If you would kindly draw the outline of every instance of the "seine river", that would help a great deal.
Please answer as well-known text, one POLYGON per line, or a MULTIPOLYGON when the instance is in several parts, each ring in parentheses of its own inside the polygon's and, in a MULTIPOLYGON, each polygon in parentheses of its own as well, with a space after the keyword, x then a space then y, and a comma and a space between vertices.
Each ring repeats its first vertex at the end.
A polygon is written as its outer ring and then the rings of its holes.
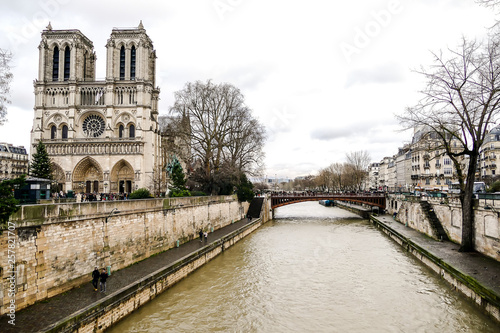
POLYGON ((321 206, 315 201, 277 208, 276 218, 171 288, 112 328, 111 332, 346 332, 500 332, 500 327, 469 302, 374 227, 369 222, 339 208, 321 206))

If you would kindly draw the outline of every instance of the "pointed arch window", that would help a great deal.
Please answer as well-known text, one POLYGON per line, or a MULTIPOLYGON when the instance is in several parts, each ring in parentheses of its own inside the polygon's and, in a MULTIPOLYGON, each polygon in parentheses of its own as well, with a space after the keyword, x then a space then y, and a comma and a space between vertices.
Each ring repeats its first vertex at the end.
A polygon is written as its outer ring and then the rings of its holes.
POLYGON ((56 45, 54 48, 53 59, 53 67, 52 76, 53 76, 52 80, 54 81, 58 81, 59 75, 59 49, 56 45))
POLYGON ((64 54, 64 81, 65 81, 69 80, 70 74, 70 50, 69 46, 66 46, 64 54))
POLYGON ((123 45, 120 50, 120 80, 124 80, 125 78, 125 49, 123 45))
POLYGON ((123 135, 124 127, 125 126, 121 125, 119 127, 119 138, 123 138, 123 135))
POLYGON ((62 139, 67 139, 68 137, 68 127, 65 125, 63 125, 62 130, 62 139))
POLYGON ((130 76, 131 80, 135 80, 136 72, 136 50, 135 46, 132 46, 131 51, 131 57, 130 72, 130 76))
POLYGON ((135 127, 134 125, 130 125, 129 130, 129 138, 134 138, 135 136, 135 127))
POLYGON ((51 139, 56 139, 57 129, 55 125, 51 126, 51 139))

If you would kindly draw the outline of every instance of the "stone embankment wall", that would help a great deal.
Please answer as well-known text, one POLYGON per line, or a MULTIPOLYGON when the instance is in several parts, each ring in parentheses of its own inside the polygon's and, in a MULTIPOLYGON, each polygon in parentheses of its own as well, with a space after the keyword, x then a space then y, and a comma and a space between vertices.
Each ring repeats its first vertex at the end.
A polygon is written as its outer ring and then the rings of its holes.
MULTIPOLYGON (((419 202, 427 199, 446 232, 451 241, 461 243, 461 229, 462 225, 461 212, 461 207, 459 199, 454 197, 440 198, 429 197, 423 198, 401 195, 389 195, 387 202, 387 210, 391 213, 396 212, 398 221, 410 227, 426 234, 433 238, 437 238, 426 217, 419 202)), ((474 228, 475 246, 476 251, 500 261, 500 205, 495 206, 494 200, 480 199, 477 203, 475 210, 475 224, 474 228)))
POLYGON ((15 276, 15 301, 17 311, 36 302, 56 295, 87 282, 94 267, 104 267, 111 266, 111 270, 117 270, 197 237, 200 229, 210 232, 242 218, 249 207, 247 203, 239 203, 234 196, 134 200, 22 206, 21 210, 11 217, 8 230, 4 230, 0 238, 0 306, 0 315, 8 311, 7 307, 12 300, 10 296, 13 281, 10 277, 15 276), (15 275, 11 271, 11 263, 15 261, 15 275), (110 215, 111 211, 116 207, 117 211, 110 215))
POLYGON ((155 272, 141 280, 135 282, 108 296, 98 303, 81 310, 75 315, 55 324, 50 328, 48 332, 102 332, 118 322, 129 314, 148 302, 197 269, 260 227, 266 220, 262 217, 216 241, 166 267, 155 272))

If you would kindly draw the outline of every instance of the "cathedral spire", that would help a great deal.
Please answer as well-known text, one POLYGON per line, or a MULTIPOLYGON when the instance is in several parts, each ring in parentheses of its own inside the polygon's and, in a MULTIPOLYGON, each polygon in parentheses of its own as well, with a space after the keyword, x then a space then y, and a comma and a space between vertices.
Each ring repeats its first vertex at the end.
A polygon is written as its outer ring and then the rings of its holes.
POLYGON ((138 29, 144 29, 144 27, 141 19, 138 27, 138 29))
POLYGON ((48 30, 52 30, 51 22, 49 20, 49 23, 46 28, 48 30))

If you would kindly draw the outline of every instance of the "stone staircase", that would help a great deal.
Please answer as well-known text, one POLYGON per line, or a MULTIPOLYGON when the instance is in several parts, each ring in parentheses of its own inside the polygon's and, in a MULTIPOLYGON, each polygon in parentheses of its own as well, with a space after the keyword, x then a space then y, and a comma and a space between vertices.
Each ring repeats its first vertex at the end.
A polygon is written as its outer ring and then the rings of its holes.
POLYGON ((263 202, 264 204, 264 198, 262 197, 254 197, 251 202, 247 212, 247 215, 250 215, 251 218, 259 218, 261 213, 263 202))
POLYGON ((420 201, 420 203, 422 210, 439 240, 449 240, 449 239, 441 223, 437 217, 431 205, 426 201, 420 201))

